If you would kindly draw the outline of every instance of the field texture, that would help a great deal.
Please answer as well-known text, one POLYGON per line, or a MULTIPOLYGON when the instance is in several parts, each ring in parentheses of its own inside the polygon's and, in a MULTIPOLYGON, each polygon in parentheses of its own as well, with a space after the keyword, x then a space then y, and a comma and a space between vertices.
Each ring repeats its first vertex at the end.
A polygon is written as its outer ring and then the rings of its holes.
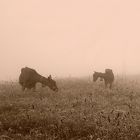
POLYGON ((22 92, 19 84, 15 82, 2 82, 0 85, 0 140, 43 140, 140 140, 140 79, 137 79, 134 77, 130 78, 122 79, 118 78, 115 82, 112 90, 105 89, 103 83, 99 81, 96 83, 86 79, 61 79, 57 81, 59 89, 57 93, 52 91, 46 87, 47 88, 41 88, 40 85, 37 85, 37 92, 29 91, 22 92))

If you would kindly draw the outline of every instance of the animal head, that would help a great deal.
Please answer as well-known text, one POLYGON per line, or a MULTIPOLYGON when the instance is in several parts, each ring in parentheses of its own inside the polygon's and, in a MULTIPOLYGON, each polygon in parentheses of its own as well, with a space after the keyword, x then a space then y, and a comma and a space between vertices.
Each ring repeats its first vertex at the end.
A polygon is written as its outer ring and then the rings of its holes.
POLYGON ((42 85, 43 87, 47 86, 54 91, 56 91, 57 93, 58 89, 58 88, 55 81, 52 79, 51 74, 48 78, 42 77, 41 82, 42 80, 42 85))
POLYGON ((57 92, 58 90, 58 88, 56 84, 56 81, 53 80, 51 74, 48 78, 48 87, 49 85, 50 89, 52 89, 52 90, 57 92))

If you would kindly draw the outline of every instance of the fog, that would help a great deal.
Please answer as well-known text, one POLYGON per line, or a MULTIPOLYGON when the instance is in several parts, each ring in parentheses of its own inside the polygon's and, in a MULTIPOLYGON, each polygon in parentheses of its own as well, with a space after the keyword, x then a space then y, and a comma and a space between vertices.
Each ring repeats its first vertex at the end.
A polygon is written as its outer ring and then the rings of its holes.
POLYGON ((0 80, 8 80, 17 79, 20 73, 20 68, 27 66, 36 69, 41 74, 45 76, 52 74, 53 77, 82 76, 91 75, 94 70, 99 71, 104 71, 105 68, 112 68, 115 74, 140 74, 140 7, 140 0, 72 0, 20 0, 1 0, 0 3, 0 80))

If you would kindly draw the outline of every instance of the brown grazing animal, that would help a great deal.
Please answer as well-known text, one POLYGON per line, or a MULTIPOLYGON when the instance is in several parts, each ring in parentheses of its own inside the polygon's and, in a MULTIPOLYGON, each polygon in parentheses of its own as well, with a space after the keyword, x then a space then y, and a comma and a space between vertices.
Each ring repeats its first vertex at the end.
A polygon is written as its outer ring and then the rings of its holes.
POLYGON ((105 73, 98 72, 94 72, 93 76, 93 80, 94 82, 100 77, 101 82, 103 79, 105 83, 105 87, 107 87, 109 85, 110 90, 112 88, 112 84, 114 80, 114 75, 112 69, 105 69, 105 73))
POLYGON ((43 87, 47 86, 54 91, 58 91, 58 89, 56 83, 51 77, 51 75, 47 78, 42 76, 39 74, 33 69, 26 67, 21 69, 21 73, 19 77, 19 82, 22 87, 23 92, 26 88, 28 89, 32 89, 32 87, 35 91, 36 82, 37 84, 38 82, 42 84, 42 88, 43 87))

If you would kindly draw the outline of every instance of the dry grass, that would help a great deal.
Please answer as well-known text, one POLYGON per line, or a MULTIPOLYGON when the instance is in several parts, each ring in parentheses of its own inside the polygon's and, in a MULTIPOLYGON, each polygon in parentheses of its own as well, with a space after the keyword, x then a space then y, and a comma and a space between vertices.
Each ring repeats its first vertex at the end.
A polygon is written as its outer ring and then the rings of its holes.
POLYGON ((103 83, 93 83, 85 79, 65 79, 61 80, 58 80, 59 92, 56 93, 46 88, 43 89, 38 87, 37 92, 28 91, 24 92, 21 92, 20 87, 17 83, 13 83, 9 82, 0 84, 0 139, 27 140, 94 140, 136 140, 140 139, 140 80, 126 79, 125 80, 117 79, 112 90, 104 89, 103 83))

